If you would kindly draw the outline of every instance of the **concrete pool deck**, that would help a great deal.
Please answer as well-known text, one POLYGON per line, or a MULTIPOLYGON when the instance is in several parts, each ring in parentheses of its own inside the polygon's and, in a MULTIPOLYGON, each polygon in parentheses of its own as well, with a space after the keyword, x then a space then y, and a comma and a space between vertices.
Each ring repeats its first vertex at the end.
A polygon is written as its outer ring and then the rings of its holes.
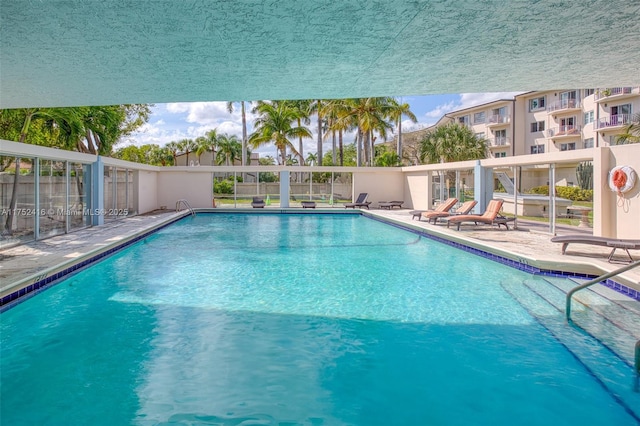
MULTIPOLYGON (((617 269, 623 265, 607 263, 609 248, 586 245, 570 245, 566 255, 561 255, 561 244, 551 243, 547 224, 519 221, 519 230, 507 230, 484 225, 476 226, 462 226, 460 231, 441 225, 429 224, 425 221, 413 220, 409 209, 391 210, 363 210, 364 214, 476 248, 526 263, 542 269, 557 270, 596 275, 617 269)), ((127 218, 53 237, 0 250, 0 297, 4 297, 46 275, 50 275, 84 259, 90 258, 115 246, 186 215, 185 211, 158 210, 147 214, 127 218)), ((617 276, 614 280, 640 292, 640 267, 617 276)), ((571 226, 556 226, 557 235, 591 232, 585 229, 571 226)), ((300 213, 337 212, 345 213, 344 209, 333 208, 312 210, 290 209, 300 213)), ((230 209, 229 212, 241 212, 241 209, 230 209)), ((639 260, 640 256, 632 252, 634 259, 639 260)), ((624 251, 618 251, 620 255, 624 255, 624 251)))

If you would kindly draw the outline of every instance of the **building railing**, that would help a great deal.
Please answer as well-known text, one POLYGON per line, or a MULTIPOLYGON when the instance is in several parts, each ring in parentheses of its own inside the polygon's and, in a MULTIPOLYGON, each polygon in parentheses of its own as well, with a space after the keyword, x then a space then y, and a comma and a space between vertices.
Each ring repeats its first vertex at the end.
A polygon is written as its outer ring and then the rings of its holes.
POLYGON ((489 140, 490 144, 490 146, 494 147, 497 146, 505 146, 510 144, 510 138, 508 137, 497 137, 489 140))
POLYGON ((487 120, 487 124, 491 125, 492 124, 506 124, 510 123, 510 115, 506 115, 500 114, 498 115, 493 115, 489 116, 487 120))
POLYGON ((612 88, 598 89, 593 96, 596 101, 602 99, 607 98, 612 96, 616 96, 628 94, 634 94, 632 93, 640 94, 640 87, 616 87, 612 88))
POLYGON ((576 109, 581 107, 580 101, 575 99, 565 99, 559 100, 554 102, 547 106, 547 112, 552 112, 565 109, 576 109))
POLYGON ((598 129, 628 125, 631 121, 631 114, 616 114, 618 115, 613 115, 609 117, 601 118, 595 123, 595 128, 598 129))
POLYGON ((548 133, 549 137, 573 136, 579 136, 581 133, 581 125, 565 125, 554 128, 549 128, 548 133))

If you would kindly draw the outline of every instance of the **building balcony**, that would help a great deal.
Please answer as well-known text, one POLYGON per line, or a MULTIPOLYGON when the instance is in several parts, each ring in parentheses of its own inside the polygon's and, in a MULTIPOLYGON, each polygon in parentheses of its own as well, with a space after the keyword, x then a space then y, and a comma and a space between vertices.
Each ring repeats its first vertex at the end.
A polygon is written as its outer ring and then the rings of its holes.
POLYGON ((640 96, 640 87, 616 87, 612 88, 599 89, 594 92, 594 98, 595 102, 614 101, 631 97, 640 96))
POLYGON ((492 115, 487 118, 486 122, 486 126, 491 128, 496 127, 505 126, 509 124, 511 120, 511 119, 510 115, 492 115))
POLYGON ((555 139, 565 139, 573 138, 581 136, 581 126, 577 125, 565 125, 554 128, 548 129, 548 137, 555 139))
POLYGON ((581 110, 581 104, 579 100, 573 99, 565 99, 563 100, 559 100, 554 102, 547 106, 547 114, 556 114, 564 112, 572 112, 575 110, 581 110))
POLYGON ((489 147, 492 148, 502 147, 509 146, 510 144, 510 138, 508 137, 495 137, 497 138, 489 139, 489 147))
POLYGON ((617 115, 613 115, 609 117, 601 118, 595 122, 595 129, 598 130, 606 129, 607 130, 617 130, 624 127, 630 123, 632 118, 631 114, 619 114, 617 115))

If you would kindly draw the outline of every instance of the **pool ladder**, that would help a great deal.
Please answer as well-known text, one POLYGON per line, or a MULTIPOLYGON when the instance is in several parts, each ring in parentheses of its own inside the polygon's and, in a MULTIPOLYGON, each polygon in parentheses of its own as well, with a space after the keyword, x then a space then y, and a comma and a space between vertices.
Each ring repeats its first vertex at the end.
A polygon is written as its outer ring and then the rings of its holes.
MULTIPOLYGON (((565 313, 567 322, 572 325, 578 326, 571 321, 571 305, 573 294, 581 290, 590 286, 606 280, 607 279, 634 268, 640 266, 640 261, 635 261, 635 262, 608 273, 575 287, 568 292, 566 296, 566 306, 565 313)), ((634 379, 633 390, 636 392, 640 392, 640 340, 638 340, 635 345, 634 358, 634 379)))
POLYGON ((191 215, 195 217, 196 215, 195 211, 194 210, 190 205, 186 199, 179 199, 176 203, 176 212, 180 211, 180 208, 183 204, 188 211, 189 211, 191 215))

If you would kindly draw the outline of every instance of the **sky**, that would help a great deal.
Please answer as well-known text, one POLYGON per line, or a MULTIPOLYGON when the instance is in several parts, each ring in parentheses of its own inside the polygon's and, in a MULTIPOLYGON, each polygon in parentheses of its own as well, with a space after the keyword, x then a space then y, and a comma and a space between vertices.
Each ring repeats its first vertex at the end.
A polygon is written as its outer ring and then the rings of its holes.
MULTIPOLYGON (((242 122, 238 104, 232 114, 227 111, 226 102, 195 102, 191 103, 179 103, 155 104, 148 122, 141 129, 115 147, 119 148, 130 145, 156 144, 162 146, 169 142, 184 139, 194 139, 205 134, 212 129, 217 128, 219 134, 235 135, 242 139, 242 122)), ((407 96, 399 98, 400 101, 408 103, 418 122, 414 124, 409 120, 403 120, 402 127, 403 132, 420 129, 435 124, 445 113, 501 99, 510 99, 519 92, 500 92, 498 93, 470 93, 423 96, 407 96)), ((313 138, 304 140, 304 155, 317 152, 317 136, 315 119, 313 117, 309 127, 313 134, 313 138)), ((275 148, 271 145, 253 149, 262 157, 268 155, 275 157, 275 148)), ((247 111, 247 120, 248 134, 252 133, 254 117, 248 106, 247 111)), ((324 147, 325 153, 331 148, 331 140, 326 140, 324 147)), ((353 135, 345 135, 345 143, 353 143, 353 135)), ((389 138, 395 136, 391 131, 389 138)))

